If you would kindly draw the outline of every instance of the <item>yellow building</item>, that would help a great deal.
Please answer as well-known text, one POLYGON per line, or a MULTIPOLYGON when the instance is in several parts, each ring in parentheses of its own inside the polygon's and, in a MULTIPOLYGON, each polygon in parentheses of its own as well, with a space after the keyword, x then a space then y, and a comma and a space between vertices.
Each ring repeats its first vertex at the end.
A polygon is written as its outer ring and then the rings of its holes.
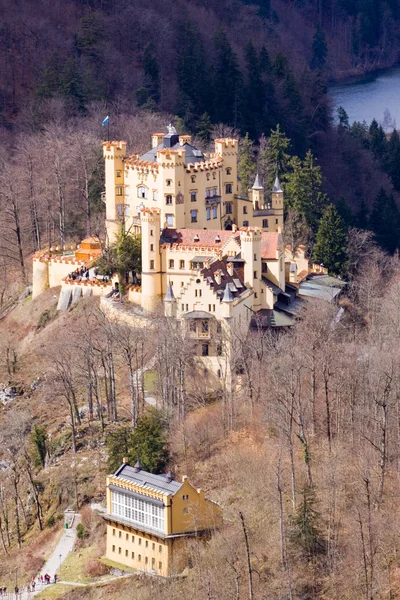
POLYGON ((275 232, 283 226, 283 191, 277 178, 270 200, 264 197, 264 189, 258 175, 246 198, 239 195, 237 170, 238 152, 238 140, 229 138, 215 140, 215 152, 207 155, 192 145, 190 135, 177 135, 174 127, 168 126, 168 134, 158 133, 152 135, 152 148, 142 155, 126 156, 126 142, 104 142, 103 149, 105 164, 105 178, 106 226, 109 242, 113 242, 122 221, 130 231, 140 228, 141 221, 140 216, 143 208, 159 208, 162 228, 231 229, 234 223, 239 227, 256 226, 265 231, 275 232))
POLYGON ((203 490, 194 488, 185 475, 181 481, 175 481, 172 473, 157 475, 144 471, 139 461, 133 468, 125 460, 116 473, 107 477, 107 513, 103 516, 107 523, 107 536, 106 557, 128 567, 163 576, 167 576, 179 573, 188 565, 187 542, 192 538, 204 538, 222 524, 222 512, 220 506, 206 498, 203 490))

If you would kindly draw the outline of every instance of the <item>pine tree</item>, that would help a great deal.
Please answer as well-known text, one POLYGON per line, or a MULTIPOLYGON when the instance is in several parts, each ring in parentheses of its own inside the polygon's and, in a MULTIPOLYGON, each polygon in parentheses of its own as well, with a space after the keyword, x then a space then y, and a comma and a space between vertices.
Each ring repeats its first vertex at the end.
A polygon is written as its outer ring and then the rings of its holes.
POLYGON ((378 125, 377 121, 374 118, 370 126, 369 130, 370 148, 373 153, 375 158, 381 161, 382 164, 384 164, 386 158, 387 148, 387 142, 385 134, 382 126, 378 125))
POLYGON ((45 427, 34 425, 31 432, 31 436, 33 447, 33 461, 35 465, 41 468, 45 467, 45 462, 47 451, 47 444, 46 440, 47 436, 45 427))
POLYGON ((212 133, 213 125, 210 116, 205 111, 196 124, 196 134, 202 141, 206 143, 210 141, 211 133, 212 133))
POLYGON ((148 408, 146 412, 140 417, 133 432, 132 439, 132 446, 128 455, 129 460, 133 465, 138 459, 143 464, 144 469, 152 473, 158 473, 163 472, 168 462, 169 457, 166 434, 165 433, 165 421, 161 412, 154 408, 148 408))
POLYGON ((290 162, 290 171, 286 174, 284 182, 285 196, 285 201, 287 206, 301 215, 305 217, 308 225, 315 234, 321 217, 328 202, 327 196, 322 191, 322 175, 321 168, 316 164, 316 160, 309 150, 303 162, 298 156, 292 158, 290 162))
POLYGON ((111 473, 115 472, 122 463, 124 457, 128 457, 129 453, 133 446, 132 436, 133 434, 131 427, 120 427, 107 435, 106 442, 106 447, 108 454, 107 470, 111 473))
POLYGON ((352 225, 353 219, 353 214, 351 209, 349 205, 343 196, 340 196, 336 204, 336 208, 338 213, 342 220, 346 229, 346 230, 352 225))
POLYGON ((364 229, 365 230, 369 228, 369 211, 364 199, 362 199, 360 205, 359 209, 356 214, 355 221, 355 226, 360 229, 364 229))
POLYGON ((266 144, 264 149, 260 151, 259 158, 260 171, 263 176, 264 181, 267 181, 266 187, 270 192, 272 189, 274 181, 277 173, 281 177, 285 174, 288 169, 290 158, 288 151, 290 147, 290 141, 281 130, 279 124, 278 124, 275 130, 271 130, 271 134, 266 144))
POLYGON ((242 101, 241 95, 243 87, 242 77, 238 65, 237 58, 230 44, 226 34, 223 28, 219 27, 215 32, 214 37, 214 48, 213 83, 212 87, 214 104, 212 113, 213 121, 222 122, 235 127, 239 127, 241 119, 242 101))
POLYGON ((246 126, 249 131, 251 136, 256 136, 262 127, 262 123, 264 114, 265 98, 265 87, 261 75, 261 69, 258 55, 252 43, 249 41, 245 48, 245 60, 248 82, 246 89, 246 102, 245 115, 246 126))
POLYGON ((248 190, 251 186, 255 177, 256 171, 256 166, 254 152, 254 143, 249 138, 248 132, 246 135, 240 145, 240 155, 238 163, 238 171, 241 187, 241 193, 244 197, 248 195, 248 190))
POLYGON ((391 179, 393 185, 396 191, 400 191, 400 137, 396 129, 394 129, 390 137, 387 150, 387 171, 391 179))
POLYGON ((157 104, 160 99, 160 68, 158 60, 156 56, 154 47, 152 43, 148 43, 145 48, 142 60, 145 78, 145 85, 149 92, 149 97, 157 104))
POLYGON ((385 250, 393 254, 399 246, 400 232, 400 217, 399 210, 392 195, 388 195, 383 188, 381 188, 375 201, 371 212, 369 224, 370 228, 374 233, 378 244, 385 250))
POLYGON ((311 62, 311 69, 322 69, 326 62, 327 55, 328 51, 326 41, 325 34, 319 23, 318 25, 315 34, 314 33, 312 48, 313 54, 311 62))
POLYGON ((314 249, 314 260, 324 265, 330 273, 340 275, 344 273, 346 267, 347 255, 347 241, 346 228, 336 208, 331 204, 326 207, 320 222, 316 237, 316 243, 314 249))
POLYGON ((60 91, 67 101, 71 102, 78 110, 85 110, 85 96, 83 84, 79 72, 77 62, 73 57, 70 57, 64 65, 60 78, 60 91))
POLYGON ((316 501, 314 489, 309 486, 305 485, 302 490, 302 499, 292 520, 292 526, 291 539, 306 555, 310 559, 325 551, 326 545, 320 527, 320 515, 316 509, 316 501))
POLYGON ((349 130, 350 128, 348 115, 345 109, 341 106, 339 106, 337 110, 337 114, 339 122, 339 126, 345 129, 349 130))

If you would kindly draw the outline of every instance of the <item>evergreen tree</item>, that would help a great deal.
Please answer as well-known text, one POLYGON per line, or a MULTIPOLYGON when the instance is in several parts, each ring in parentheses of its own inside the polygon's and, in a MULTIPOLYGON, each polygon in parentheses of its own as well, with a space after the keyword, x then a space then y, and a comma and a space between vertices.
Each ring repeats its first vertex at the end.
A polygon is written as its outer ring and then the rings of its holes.
POLYGON ((149 97, 157 104, 160 99, 160 68, 153 44, 149 43, 145 48, 142 61, 143 65, 146 85, 149 93, 149 97))
POLYGON ((345 129, 349 130, 350 128, 348 115, 345 109, 341 106, 339 106, 337 110, 337 114, 339 122, 339 126, 345 129))
POLYGON ((290 166, 291 170, 286 174, 284 186, 285 192, 285 200, 287 207, 295 211, 300 215, 305 217, 308 225, 315 234, 318 227, 319 221, 328 202, 327 197, 322 191, 322 172, 311 152, 312 151, 308 151, 303 162, 299 157, 293 157, 290 162, 290 166))
POLYGON ((50 58, 47 65, 40 78, 40 82, 37 89, 37 93, 40 98, 49 98, 60 92, 60 76, 62 69, 62 65, 58 53, 53 53, 50 58))
POLYGON ((115 243, 107 249, 96 263, 99 272, 110 277, 117 272, 119 279, 119 288, 122 295, 123 293, 125 284, 128 283, 130 273, 136 274, 141 272, 141 235, 132 235, 128 232, 126 232, 123 224, 121 224, 120 230, 115 243))
POLYGON ((331 204, 326 207, 320 222, 316 237, 316 241, 314 249, 314 259, 317 263, 321 263, 333 274, 339 275, 344 273, 347 259, 347 242, 346 227, 338 213, 337 209, 331 204))
POLYGON ((127 426, 125 427, 120 427, 107 435, 106 442, 106 447, 108 454, 107 468, 110 473, 114 473, 122 463, 124 457, 128 457, 133 445, 133 432, 131 428, 127 426))
POLYGON ((369 228, 369 211, 364 199, 362 199, 360 205, 360 207, 356 214, 355 221, 355 226, 360 229, 364 229, 365 230, 369 228))
POLYGON ((132 435, 132 446, 129 452, 128 457, 133 465, 139 459, 145 470, 154 473, 158 473, 163 472, 168 462, 169 456, 165 431, 166 424, 161 412, 154 408, 148 408, 144 414, 139 419, 132 435))
POLYGON ((311 63, 311 69, 322 69, 326 62, 327 55, 328 51, 326 41, 325 34, 320 25, 319 22, 316 31, 313 38, 312 49, 313 53, 311 63))
POLYGON ((353 214, 351 209, 349 205, 343 196, 340 196, 336 204, 336 208, 338 213, 342 220, 346 230, 352 225, 353 219, 353 214))
POLYGON ((249 138, 248 132, 240 145, 240 154, 238 164, 238 174, 241 186, 241 193, 244 197, 248 195, 248 189, 252 186, 256 172, 256 166, 254 152, 254 143, 249 138))
POLYGON ((265 98, 265 87, 262 79, 259 58, 255 49, 252 43, 249 41, 245 48, 245 59, 248 82, 246 90, 246 105, 245 114, 246 126, 250 132, 251 136, 256 136, 262 127, 262 123, 264 114, 265 98))
POLYGON ((392 195, 388 195, 383 188, 381 188, 375 201, 371 212, 369 226, 374 233, 378 244, 386 251, 393 253, 399 248, 400 230, 400 216, 398 208, 392 195))
POLYGON ((82 81, 79 72, 77 62, 73 57, 70 57, 64 65, 60 78, 60 93, 79 110, 85 109, 85 95, 82 81))
POLYGON ((393 185, 396 191, 400 191, 400 137, 396 129, 394 129, 390 137, 387 148, 387 171, 391 179, 393 185))
POLYGON ((287 75, 290 70, 288 61, 286 57, 283 53, 279 52, 278 53, 275 58, 272 68, 272 73, 276 79, 284 79, 287 75))
POLYGON ((320 526, 320 515, 316 509, 316 501, 314 489, 309 486, 305 485, 302 490, 302 499, 292 520, 292 526, 291 539, 306 555, 310 559, 324 552, 327 547, 323 538, 320 526))
POLYGON ((204 113, 197 122, 196 125, 196 134, 202 141, 206 143, 210 141, 211 133, 212 133, 213 125, 210 117, 208 113, 204 113))
POLYGON ((179 23, 179 32, 177 48, 177 78, 179 90, 177 108, 179 116, 183 117, 187 121, 191 121, 192 118, 197 118, 205 112, 210 110, 211 106, 210 82, 208 77, 209 67, 205 53, 202 39, 197 24, 187 19, 179 23))
POLYGON ((374 118, 370 125, 369 132, 370 148, 373 153, 375 158, 380 161, 384 164, 386 158, 387 148, 387 142, 384 130, 383 130, 382 126, 378 125, 377 121, 374 118))
POLYGON ((266 144, 264 149, 260 151, 259 160, 260 170, 265 181, 267 181, 267 190, 272 190, 273 185, 276 175, 283 176, 288 169, 290 158, 288 151, 290 147, 290 141, 281 130, 279 124, 278 124, 275 130, 271 130, 271 134, 266 144))
POLYGON ((31 432, 31 438, 33 446, 33 461, 36 466, 42 468, 45 466, 45 462, 47 451, 47 444, 46 440, 47 436, 45 427, 34 425, 31 432))
POLYGON ((242 101, 241 94, 243 86, 242 76, 238 66, 237 58, 230 44, 226 34, 223 28, 219 27, 215 32, 214 37, 214 45, 213 86, 212 84, 214 106, 213 109, 213 120, 237 127, 241 125, 241 119, 242 101))

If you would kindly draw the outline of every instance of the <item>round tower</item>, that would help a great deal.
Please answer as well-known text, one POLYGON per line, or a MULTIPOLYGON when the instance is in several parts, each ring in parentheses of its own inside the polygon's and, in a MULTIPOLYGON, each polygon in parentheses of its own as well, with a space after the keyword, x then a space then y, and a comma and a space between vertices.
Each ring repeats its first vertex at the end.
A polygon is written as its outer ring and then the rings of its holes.
POLYGON ((34 298, 46 290, 49 286, 49 279, 48 262, 43 258, 38 257, 33 259, 32 287, 32 298, 34 298))
POLYGON ((141 241, 142 247, 142 275, 141 279, 142 289, 142 308, 150 313, 158 305, 161 299, 162 288, 161 283, 161 266, 160 243, 160 213, 159 209, 155 209, 143 208, 141 214, 141 229, 142 237, 141 241))

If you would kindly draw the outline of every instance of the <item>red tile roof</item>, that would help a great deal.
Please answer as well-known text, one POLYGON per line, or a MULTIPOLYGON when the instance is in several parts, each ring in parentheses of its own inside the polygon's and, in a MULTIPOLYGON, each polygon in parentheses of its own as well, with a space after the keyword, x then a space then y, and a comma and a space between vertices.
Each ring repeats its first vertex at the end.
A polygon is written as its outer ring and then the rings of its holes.
POLYGON ((276 252, 279 247, 279 232, 262 232, 261 250, 261 254, 262 258, 267 259, 276 259, 276 252))

